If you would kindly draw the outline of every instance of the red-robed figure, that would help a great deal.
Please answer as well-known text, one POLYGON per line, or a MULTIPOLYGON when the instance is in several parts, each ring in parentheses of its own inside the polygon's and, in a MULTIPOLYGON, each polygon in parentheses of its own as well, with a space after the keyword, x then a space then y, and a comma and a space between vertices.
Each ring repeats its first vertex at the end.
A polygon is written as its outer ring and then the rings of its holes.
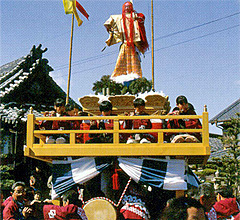
POLYGON ((116 81, 125 81, 120 79, 119 76, 128 75, 128 80, 131 80, 142 77, 142 73, 139 55, 139 52, 143 54, 145 53, 149 46, 147 41, 146 36, 144 25, 145 16, 141 13, 137 13, 133 10, 133 6, 131 2, 127 2, 122 6, 122 15, 111 15, 110 18, 103 24, 106 28, 110 35, 106 42, 108 46, 121 42, 120 50, 116 65, 114 70, 111 76, 112 79, 116 81))

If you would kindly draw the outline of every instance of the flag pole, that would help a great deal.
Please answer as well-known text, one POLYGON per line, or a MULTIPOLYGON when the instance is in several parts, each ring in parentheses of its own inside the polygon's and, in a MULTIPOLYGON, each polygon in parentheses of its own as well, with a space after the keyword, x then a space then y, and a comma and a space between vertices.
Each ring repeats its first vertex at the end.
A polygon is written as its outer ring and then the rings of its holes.
POLYGON ((154 26, 153 11, 153 0, 151 0, 151 33, 152 37, 151 41, 152 55, 152 91, 155 91, 154 84, 154 26))
POLYGON ((68 78, 67 91, 66 104, 68 104, 69 98, 70 85, 71 69, 72 53, 72 45, 73 37, 74 21, 74 15, 72 12, 72 17, 71 32, 70 47, 69 63, 69 67, 68 78))

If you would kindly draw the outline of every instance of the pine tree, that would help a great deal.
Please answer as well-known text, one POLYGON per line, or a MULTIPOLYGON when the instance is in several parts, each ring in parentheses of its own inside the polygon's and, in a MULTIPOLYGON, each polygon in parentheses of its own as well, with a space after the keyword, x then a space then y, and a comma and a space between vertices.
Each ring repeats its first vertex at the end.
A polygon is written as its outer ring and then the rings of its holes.
POLYGON ((218 165, 219 174, 220 180, 224 182, 224 184, 228 186, 233 188, 236 193, 236 197, 237 196, 238 188, 240 185, 240 143, 239 139, 240 131, 240 119, 239 114, 237 114, 237 118, 233 118, 232 117, 230 121, 224 123, 223 128, 224 126, 224 132, 223 137, 221 137, 224 147, 228 150, 228 154, 223 156, 221 160, 218 158, 214 158, 215 163, 218 165))
POLYGON ((102 90, 108 88, 109 88, 110 92, 110 94, 116 95, 120 95, 121 93, 122 88, 123 90, 123 85, 119 83, 117 83, 114 81, 110 79, 110 75, 103 75, 101 79, 99 80, 101 81, 96 81, 93 85, 92 91, 93 90, 97 96, 98 93, 102 93, 102 90))

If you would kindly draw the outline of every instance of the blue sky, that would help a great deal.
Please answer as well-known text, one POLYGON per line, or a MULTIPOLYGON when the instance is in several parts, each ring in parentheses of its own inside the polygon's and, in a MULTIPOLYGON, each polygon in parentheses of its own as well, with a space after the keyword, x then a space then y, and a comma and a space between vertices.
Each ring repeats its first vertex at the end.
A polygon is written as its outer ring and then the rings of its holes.
MULTIPOLYGON (((195 107, 198 114, 202 113, 204 104, 207 105, 210 119, 239 98, 240 90, 240 2, 236 0, 154 0, 155 86, 156 91, 162 91, 169 96, 171 106, 175 107, 175 100, 178 95, 185 95, 195 107)), ((65 15, 62 0, 41 1, 33 0, 1 0, 0 6, 1 14, 1 44, 0 48, 1 54, 0 65, 3 65, 29 53, 32 46, 41 44, 49 50, 43 55, 54 69, 51 75, 58 84, 66 91, 67 83, 69 53, 70 41, 71 15, 65 15)), ((108 35, 103 25, 111 14, 120 14, 124 0, 106 1, 94 0, 79 0, 89 14, 89 21, 79 14, 83 21, 83 25, 78 28, 75 21, 73 44, 73 52, 70 96, 77 101, 79 97, 93 93, 91 89, 94 82, 98 80, 104 75, 110 75, 114 68, 118 53, 119 45, 114 45, 101 52, 108 35)), ((149 44, 151 44, 151 0, 133 0, 135 10, 144 14, 146 18, 145 25, 149 44)), ((151 80, 151 47, 142 60, 143 76, 151 80)), ((216 133, 221 131, 214 126, 210 126, 210 131, 216 133)))

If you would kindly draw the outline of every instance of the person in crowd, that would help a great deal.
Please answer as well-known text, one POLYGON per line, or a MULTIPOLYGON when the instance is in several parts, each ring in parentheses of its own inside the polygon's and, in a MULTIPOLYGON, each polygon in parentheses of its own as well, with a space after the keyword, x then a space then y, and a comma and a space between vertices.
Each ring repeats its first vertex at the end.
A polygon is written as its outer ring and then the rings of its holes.
POLYGON ((8 202, 3 211, 3 219, 6 220, 14 219, 19 220, 25 219, 32 214, 32 209, 28 207, 25 207, 25 198, 26 194, 25 189, 26 187, 24 182, 22 182, 18 181, 12 185, 12 200, 8 202))
MULTIPOLYGON (((125 123, 125 129, 150 129, 152 128, 152 124, 150 120, 151 119, 135 119, 133 120, 126 120, 125 123)), ((127 144, 130 143, 150 143, 153 141, 154 137, 149 134, 145 134, 141 133, 142 134, 132 134, 128 139, 127 144)), ((148 115, 149 114, 145 112, 145 101, 141 98, 136 98, 133 103, 134 107, 134 111, 133 115, 136 116, 144 115, 148 115)))
MULTIPOLYGON (((167 123, 167 128, 170 129, 201 129, 202 127, 201 122, 197 119, 169 119, 167 123)), ((196 115, 193 105, 188 103, 188 101, 186 97, 181 95, 177 97, 176 102, 177 108, 174 108, 174 112, 173 110, 171 114, 170 112, 169 115, 196 115)), ((167 134, 167 139, 170 139, 171 142, 176 143, 180 143, 187 142, 194 143, 199 142, 202 140, 201 135, 200 133, 178 134, 174 134, 170 133, 171 134, 167 134)))
POLYGON ((32 172, 31 171, 30 181, 29 179, 30 187, 32 187, 34 190, 34 192, 40 190, 38 191, 42 191, 43 190, 43 186, 44 176, 41 168, 38 164, 32 172))
POLYGON ((74 103, 72 104, 68 103, 65 107, 65 112, 70 116, 79 116, 79 113, 82 112, 82 108, 74 103))
POLYGON ((36 216, 40 219, 48 220, 55 219, 63 220, 65 219, 74 220, 79 219, 83 220, 87 220, 87 217, 84 211, 81 207, 82 206, 81 202, 78 198, 78 193, 74 190, 70 190, 66 192, 65 192, 62 197, 62 201, 63 205, 61 206, 50 204, 48 204, 45 202, 40 203, 39 201, 35 201, 31 204, 34 208, 35 212, 35 216, 36 216))
POLYGON ((199 185, 197 196, 194 198, 198 199, 203 206, 205 211, 206 212, 208 213, 213 205, 215 204, 216 200, 216 196, 214 187, 212 183, 206 182, 199 185))
POLYGON ((228 187, 224 186, 220 188, 219 188, 216 193, 217 195, 217 201, 213 206, 209 212, 208 214, 209 218, 212 216, 217 216, 217 219, 232 219, 236 216, 237 216, 240 211, 240 206, 237 201, 236 198, 233 197, 233 191, 231 187, 228 187))
MULTIPOLYGON (((58 120, 50 121, 44 120, 46 121, 40 121, 39 124, 40 129, 55 130, 71 130, 71 122, 66 120, 58 120)), ((58 98, 54 103, 54 109, 56 110, 44 116, 53 116, 57 117, 64 116, 68 116, 68 115, 65 110, 65 103, 63 99, 62 98, 58 98)), ((54 144, 52 143, 60 144, 65 143, 69 141, 69 135, 61 135, 55 134, 46 137, 46 143, 49 144, 54 144)))
MULTIPOLYGON (((201 184, 200 184, 198 188, 192 188, 192 189, 188 191, 188 196, 189 196, 196 199, 201 203, 204 208, 205 213, 207 216, 209 212, 215 203, 216 201, 216 196, 214 187, 212 183, 206 182, 201 184)), ((210 217, 209 215, 209 220, 217 220, 217 216, 215 215, 211 215, 210 217)))
POLYGON ((42 201, 42 193, 40 191, 36 191, 34 194, 34 200, 38 201, 42 201))
POLYGON ((234 220, 240 220, 240 212, 235 216, 234 220))
POLYGON ((200 202, 193 198, 187 197, 182 197, 178 198, 174 198, 171 202, 168 207, 165 208, 159 219, 160 220, 207 220, 207 219, 204 213, 204 209, 200 202))

